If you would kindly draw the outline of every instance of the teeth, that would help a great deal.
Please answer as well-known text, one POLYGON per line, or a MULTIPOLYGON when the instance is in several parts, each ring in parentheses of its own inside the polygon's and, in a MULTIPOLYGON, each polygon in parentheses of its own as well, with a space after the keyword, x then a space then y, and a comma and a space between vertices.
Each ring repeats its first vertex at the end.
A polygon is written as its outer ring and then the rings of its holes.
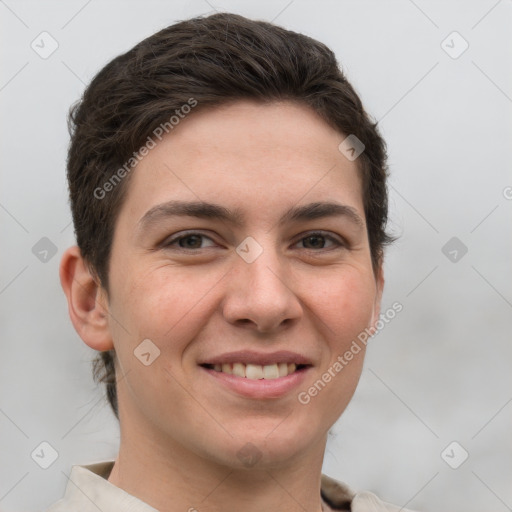
POLYGON ((285 377, 295 372, 297 368, 296 363, 281 363, 262 366, 263 365, 236 363, 232 364, 228 363, 218 364, 213 365, 214 371, 220 372, 254 380, 258 380, 262 379, 271 380, 281 377, 285 377))
POLYGON ((261 365, 246 364, 246 368, 245 372, 246 374, 246 378, 254 380, 260 379, 264 379, 263 369, 261 365))
POLYGON ((279 363, 278 368, 279 366, 279 377, 282 377, 288 375, 288 364, 286 363, 279 363))
POLYGON ((233 375, 240 377, 246 377, 246 374, 245 365, 244 365, 240 363, 234 363, 233 366, 233 375))
POLYGON ((263 378, 268 379, 275 379, 279 377, 279 369, 277 364, 272 364, 274 365, 267 365, 263 367, 263 378))

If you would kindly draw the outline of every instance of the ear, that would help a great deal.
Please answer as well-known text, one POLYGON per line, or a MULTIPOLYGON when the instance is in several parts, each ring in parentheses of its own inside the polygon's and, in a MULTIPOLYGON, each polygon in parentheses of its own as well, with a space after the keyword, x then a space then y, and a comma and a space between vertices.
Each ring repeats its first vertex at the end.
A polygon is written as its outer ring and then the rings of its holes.
POLYGON ((375 272, 376 293, 375 296, 373 312, 371 322, 371 327, 375 327, 380 317, 382 295, 385 281, 384 277, 383 260, 381 257, 379 260, 378 266, 375 272))
POLYGON ((62 287, 67 298, 69 315, 77 333, 88 346, 98 351, 106 351, 114 348, 109 328, 108 315, 108 298, 106 293, 99 283, 98 279, 92 275, 78 247, 74 246, 67 249, 62 256, 59 275, 62 287))

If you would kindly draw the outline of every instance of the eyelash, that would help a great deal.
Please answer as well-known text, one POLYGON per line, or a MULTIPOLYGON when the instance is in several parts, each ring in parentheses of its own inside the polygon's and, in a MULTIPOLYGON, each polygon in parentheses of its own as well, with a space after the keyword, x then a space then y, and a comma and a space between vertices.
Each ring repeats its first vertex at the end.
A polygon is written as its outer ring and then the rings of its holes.
MULTIPOLYGON (((305 250, 315 252, 331 250, 338 248, 345 248, 349 246, 343 241, 339 240, 335 237, 322 231, 314 231, 308 233, 297 241, 295 245, 308 238, 317 236, 334 243, 337 247, 315 249, 301 248, 305 250)), ((189 232, 166 241, 162 244, 165 249, 170 248, 181 240, 194 236, 199 236, 210 240, 214 242, 212 238, 200 232, 189 232)), ((176 250, 187 252, 197 252, 205 247, 189 249, 182 247, 177 247, 176 250)))

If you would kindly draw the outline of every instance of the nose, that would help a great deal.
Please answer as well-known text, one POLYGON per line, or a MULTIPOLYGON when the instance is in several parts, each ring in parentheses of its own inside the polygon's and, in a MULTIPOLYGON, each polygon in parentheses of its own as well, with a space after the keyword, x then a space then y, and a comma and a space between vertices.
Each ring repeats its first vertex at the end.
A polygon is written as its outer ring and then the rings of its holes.
POLYGON ((299 299, 296 294, 296 284, 291 278, 290 271, 286 267, 286 262, 281 261, 275 251, 265 248, 261 255, 250 264, 235 254, 234 266, 222 305, 224 318, 231 324, 261 333, 276 333, 296 323, 303 313, 303 308, 299 299))

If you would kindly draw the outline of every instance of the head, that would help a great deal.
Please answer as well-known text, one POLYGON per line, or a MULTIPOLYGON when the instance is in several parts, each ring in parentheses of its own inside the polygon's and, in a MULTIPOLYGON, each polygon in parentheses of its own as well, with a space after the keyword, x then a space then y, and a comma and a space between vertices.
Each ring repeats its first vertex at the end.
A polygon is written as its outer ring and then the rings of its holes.
MULTIPOLYGON (((302 432, 306 442, 318 440, 343 411, 355 390, 362 366, 364 347, 308 405, 299 403, 296 395, 261 401, 216 388, 214 361, 236 351, 297 351, 306 360, 301 390, 307 389, 347 351, 360 332, 378 320, 383 281, 382 267, 384 246, 392 240, 387 234, 386 152, 384 142, 328 47, 306 36, 231 14, 217 14, 177 23, 149 37, 105 66, 94 78, 70 113, 71 141, 68 158, 68 179, 77 246, 63 257, 61 276, 74 325, 85 342, 100 353, 94 363, 94 377, 106 384, 108 399, 116 417, 138 413, 160 433, 164 432, 199 452, 215 457, 199 434, 190 434, 190 419, 199 418, 196 428, 217 429, 218 445, 229 443, 229 436, 258 444, 287 410, 289 432, 302 432), (351 134, 364 144, 364 150, 354 161, 337 148, 351 134), (213 427, 199 403, 215 405, 221 398, 224 405, 213 427), (149 353, 147 366, 136 354, 149 353), (306 420, 314 412, 318 421, 306 420), (249 418, 246 425, 237 414, 249 418)), ((290 455, 281 440, 283 458, 290 455)))

